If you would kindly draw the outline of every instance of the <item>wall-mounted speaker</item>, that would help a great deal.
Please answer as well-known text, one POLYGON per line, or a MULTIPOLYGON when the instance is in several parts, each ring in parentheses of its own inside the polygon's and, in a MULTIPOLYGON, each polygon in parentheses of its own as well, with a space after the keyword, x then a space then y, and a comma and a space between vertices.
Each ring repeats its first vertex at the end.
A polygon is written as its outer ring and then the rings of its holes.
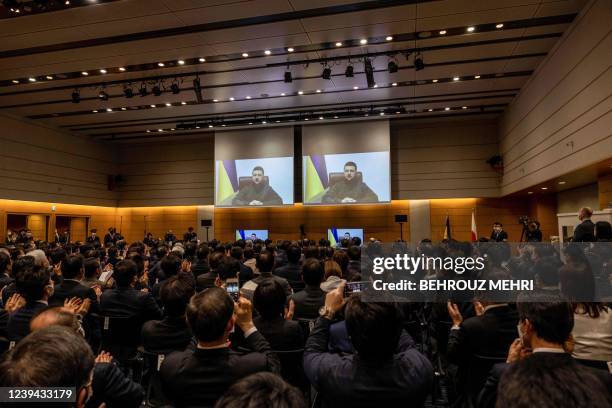
POLYGON ((398 223, 403 223, 408 221, 408 216, 405 214, 397 214, 393 217, 395 217, 395 222, 398 223))
POLYGON ((202 219, 201 222, 201 227, 211 227, 212 225, 212 220, 210 219, 202 219))

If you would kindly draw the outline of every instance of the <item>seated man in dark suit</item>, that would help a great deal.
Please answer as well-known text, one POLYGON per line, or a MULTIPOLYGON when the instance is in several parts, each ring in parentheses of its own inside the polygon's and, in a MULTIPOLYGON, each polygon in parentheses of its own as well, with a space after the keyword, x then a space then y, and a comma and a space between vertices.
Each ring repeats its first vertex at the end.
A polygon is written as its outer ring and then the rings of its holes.
POLYGON ((362 181, 357 179, 357 163, 350 161, 344 164, 344 179, 336 183, 328 189, 322 197, 322 203, 371 203, 378 202, 378 195, 362 181))
POLYGON ((91 304, 89 311, 93 313, 98 313, 98 302, 96 293, 93 288, 81 284, 80 282, 84 275, 84 261, 82 255, 69 255, 62 263, 61 268, 63 280, 60 284, 55 286, 53 294, 49 300, 50 306, 62 306, 65 300, 74 297, 82 299, 90 298, 91 304))
POLYGON ((281 205, 283 204, 282 199, 269 184, 264 182, 264 169, 260 166, 256 166, 252 171, 252 182, 244 186, 232 200, 232 205, 241 206, 281 205))
POLYGON ((593 212, 591 208, 587 207, 582 207, 579 211, 578 219, 582 222, 575 228, 572 242, 592 242, 596 241, 595 236, 595 224, 591 221, 591 217, 593 212))
POLYGON ((494 222, 490 240, 494 242, 503 242, 508 240, 508 236, 507 232, 503 230, 503 225, 499 222, 494 222))
POLYGON ((253 304, 259 316, 254 319, 254 323, 257 328, 268 341, 274 350, 294 350, 303 348, 304 344, 304 335, 298 322, 290 320, 291 318, 285 308, 286 298, 283 288, 279 283, 273 280, 267 280, 258 285, 254 293, 253 304))
POLYGON ((241 291, 247 298, 252 299, 255 290, 258 284, 266 280, 270 280, 271 279, 277 281, 282 286, 286 296, 290 296, 293 292, 291 287, 286 279, 273 275, 272 271, 274 267, 274 254, 268 251, 262 251, 256 261, 256 267, 259 271, 259 276, 247 282, 242 286, 241 291))
POLYGON ((277 356, 272 352, 269 344, 253 324, 251 303, 246 298, 240 298, 236 304, 223 289, 215 287, 207 289, 191 298, 186 311, 187 320, 197 341, 197 348, 172 353, 166 357, 161 367, 160 374, 163 392, 175 406, 213 406, 216 400, 235 382, 241 378, 260 371, 279 372, 280 363, 277 356), (250 353, 240 353, 229 348, 228 337, 237 324, 244 334, 246 346, 255 351, 250 353))
POLYGON ((298 388, 292 386, 276 375, 265 372, 261 372, 248 376, 231 386, 215 406, 216 408, 239 407, 276 407, 307 408, 303 395, 298 388))
POLYGON ((287 262, 288 261, 286 265, 275 268, 273 272, 275 275, 286 279, 291 284, 294 282, 299 282, 301 274, 301 268, 299 263, 301 256, 301 250, 297 245, 293 245, 286 249, 287 262))
MULTIPOLYGON (((566 350, 565 345, 570 338, 574 323, 573 308, 561 295, 539 292, 520 294, 517 300, 519 322, 518 329, 520 337, 513 342, 509 350, 506 363, 496 364, 491 371, 479 398, 479 407, 496 407, 497 395, 502 384, 506 383, 506 374, 514 376, 517 371, 528 370, 531 375, 545 372, 556 379, 565 372, 570 371, 582 381, 589 377, 589 387, 594 391, 603 387, 610 396, 612 392, 612 380, 609 373, 599 369, 583 368, 566 350), (579 374, 585 370, 592 374, 583 377, 579 374)), ((553 403, 557 398, 549 400, 550 406, 578 406, 591 407, 599 399, 591 395, 581 395, 558 404, 553 403), (579 399, 586 399, 585 405, 574 405, 579 399)), ((552 390, 536 388, 531 384, 528 388, 541 393, 561 395, 565 392, 571 392, 566 385, 557 381, 552 390)))
POLYGON ((200 275, 204 274, 210 271, 210 267, 208 263, 209 249, 208 245, 202 244, 197 248, 196 253, 196 259, 191 268, 193 274, 196 279, 200 275))
POLYGON ((133 331, 140 333, 143 323, 149 320, 159 319, 163 316, 162 312, 156 303, 150 292, 136 290, 133 286, 137 283, 137 266, 132 260, 123 260, 118 262, 114 271, 113 276, 117 288, 108 290, 102 293, 100 300, 100 313, 105 316, 131 318, 136 326, 133 331))
POLYGON ((218 274, 216 270, 225 257, 224 253, 220 252, 215 252, 209 256, 208 262, 210 270, 207 272, 198 276, 196 280, 196 289, 199 293, 204 290, 215 286, 215 282, 218 278, 218 274))
POLYGON ((238 261, 240 265, 239 278, 239 286, 241 286, 245 283, 250 280, 254 278, 253 270, 248 266, 244 264, 245 259, 244 258, 244 250, 239 246, 233 246, 230 252, 230 256, 238 261))
POLYGON ((30 322, 34 315, 40 310, 48 307, 48 301, 53 292, 53 283, 48 269, 40 266, 30 265, 17 273, 15 284, 17 291, 25 300, 26 304, 9 315, 9 319, 7 325, 7 336, 10 341, 18 341, 27 336, 30 331, 30 322))
POLYGON ((185 310, 190 298, 195 294, 195 288, 192 281, 178 276, 173 276, 162 283, 160 291, 160 297, 166 316, 161 320, 150 320, 143 325, 142 332, 142 343, 146 351, 159 354, 167 354, 173 351, 180 351, 184 350, 191 340, 192 335, 185 319, 185 310))
POLYGON ((393 302, 363 302, 358 294, 351 296, 346 303, 345 317, 348 334, 357 354, 344 356, 329 352, 330 326, 335 315, 345 304, 343 295, 345 283, 327 294, 322 315, 316 322, 306 343, 304 358, 304 367, 306 375, 321 397, 324 406, 377 407, 421 406, 430 390, 433 376, 433 370, 430 362, 416 348, 411 338, 402 328, 401 313, 393 302))
POLYGON ((302 279, 305 284, 304 290, 293 294, 291 298, 295 305, 294 319, 298 319, 302 318, 307 319, 315 319, 319 316, 319 312, 325 301, 325 297, 326 293, 320 288, 324 275, 324 266, 318 259, 310 258, 305 261, 302 267, 302 279))

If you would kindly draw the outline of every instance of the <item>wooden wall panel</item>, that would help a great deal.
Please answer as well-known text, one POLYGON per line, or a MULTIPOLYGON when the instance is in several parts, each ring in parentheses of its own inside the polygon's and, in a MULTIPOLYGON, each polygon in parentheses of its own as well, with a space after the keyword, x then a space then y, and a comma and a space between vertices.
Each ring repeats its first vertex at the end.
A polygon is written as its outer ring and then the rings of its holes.
POLYGON ((609 208, 612 207, 612 175, 607 175, 609 176, 600 177, 598 181, 599 199, 599 209, 609 208))
POLYGON ((28 216, 28 223, 27 228, 30 229, 35 239, 46 240, 47 238, 46 232, 47 232, 47 224, 45 215, 37 214, 32 214, 28 216))

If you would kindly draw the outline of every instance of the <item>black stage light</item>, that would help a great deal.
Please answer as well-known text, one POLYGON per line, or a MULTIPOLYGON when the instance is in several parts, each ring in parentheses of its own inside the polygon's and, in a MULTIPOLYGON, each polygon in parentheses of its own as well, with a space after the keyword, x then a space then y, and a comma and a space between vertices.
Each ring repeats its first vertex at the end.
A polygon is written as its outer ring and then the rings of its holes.
POLYGON ((107 101, 109 98, 108 94, 103 90, 101 90, 98 95, 99 99, 103 101, 107 101))
POLYGON ((292 81, 292 75, 290 71, 286 71, 284 74, 284 82, 287 83, 291 83, 292 81))
POLYGON ((202 103, 202 91, 199 77, 196 77, 193 81, 193 86, 196 99, 198 103, 202 103))
POLYGON ((148 95, 148 91, 145 83, 143 82, 140 87, 139 89, 139 93, 141 97, 144 97, 148 95))
POLYGON ((129 87, 125 87, 124 90, 124 96, 127 98, 132 98, 134 95, 133 89, 129 87))
POLYGON ((392 60, 391 59, 388 63, 388 72, 391 73, 396 73, 398 70, 398 66, 396 62, 392 60))
POLYGON ((375 85, 373 70, 374 72, 373 67, 370 59, 364 58, 364 68, 366 76, 367 84, 368 88, 373 88, 375 85))
POLYGON ((348 77, 354 77, 354 69, 352 65, 348 65, 346 68, 345 72, 345 76, 348 77))
POLYGON ((180 92, 180 88, 178 84, 179 83, 174 82, 171 86, 171 92, 174 94, 179 94, 180 92))
POLYGON ((326 80, 330 80, 331 78, 331 68, 330 68, 326 66, 323 70, 321 76, 321 77, 326 80))
POLYGON ((80 103, 80 93, 77 88, 72 93, 71 98, 72 96, 72 103, 80 103))
POLYGON ((415 56, 414 64, 416 71, 419 71, 424 69, 425 67, 422 57, 419 53, 417 56, 415 56))
POLYGON ((161 96, 162 92, 161 87, 159 85, 155 85, 152 89, 152 92, 154 96, 161 96))

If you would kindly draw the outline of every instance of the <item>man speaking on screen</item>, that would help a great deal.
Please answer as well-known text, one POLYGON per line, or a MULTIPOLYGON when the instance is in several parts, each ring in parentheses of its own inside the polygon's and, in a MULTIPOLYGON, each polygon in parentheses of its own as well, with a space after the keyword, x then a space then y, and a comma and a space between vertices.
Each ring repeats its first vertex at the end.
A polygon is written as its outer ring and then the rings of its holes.
POLYGON ((264 169, 260 165, 253 168, 251 177, 252 183, 245 185, 232 200, 232 205, 241 206, 282 205, 282 199, 269 184, 264 182, 264 169))
POLYGON ((322 203, 357 203, 361 202, 366 203, 378 202, 378 196, 361 180, 357 180, 356 176, 357 172, 357 166, 355 162, 350 161, 344 164, 344 179, 339 181, 329 188, 322 198, 322 203))

